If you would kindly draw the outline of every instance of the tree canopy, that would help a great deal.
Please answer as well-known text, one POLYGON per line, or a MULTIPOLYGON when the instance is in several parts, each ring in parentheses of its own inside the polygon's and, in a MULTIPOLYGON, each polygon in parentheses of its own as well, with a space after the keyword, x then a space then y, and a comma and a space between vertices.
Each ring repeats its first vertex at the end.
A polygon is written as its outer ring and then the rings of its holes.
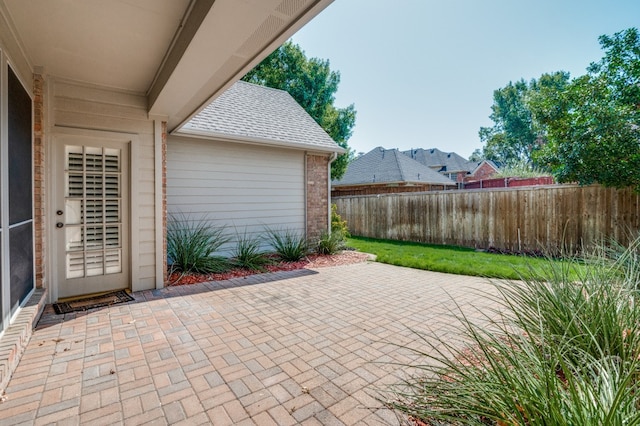
POLYGON ((334 105, 335 97, 340 80, 340 72, 330 70, 329 61, 316 58, 307 58, 300 46, 288 41, 266 58, 252 70, 243 77, 244 81, 287 91, 331 137, 340 146, 348 150, 346 154, 341 155, 332 163, 331 175, 332 179, 340 179, 345 172, 349 161, 353 154, 348 145, 348 140, 351 136, 355 124, 356 112, 353 104, 343 108, 338 108, 334 105))
POLYGON ((598 183, 615 187, 634 186, 640 190, 640 34, 635 27, 610 36, 604 35, 598 39, 605 55, 600 61, 590 65, 585 75, 571 79, 567 72, 558 72, 544 75, 527 83, 523 79, 495 91, 491 117, 494 127, 481 128, 479 134, 484 145, 481 154, 485 158, 509 164, 520 161, 551 172, 558 182, 598 183))
POLYGON ((544 74, 538 80, 510 82, 506 87, 494 90, 491 119, 495 123, 493 127, 482 127, 479 132, 480 139, 484 144, 481 157, 507 165, 518 164, 533 164, 534 160, 534 154, 545 142, 544 130, 534 119, 529 103, 531 98, 542 90, 562 90, 569 80, 569 74, 565 72, 557 72, 550 74, 544 74))
POLYGON ((548 142, 538 155, 537 161, 551 170, 559 182, 577 182, 581 184, 599 183, 608 186, 618 187, 633 186, 640 190, 640 36, 637 29, 633 28, 610 36, 601 36, 599 41, 606 54, 599 62, 591 64, 586 75, 573 79, 562 91, 541 91, 530 103, 535 117, 546 129, 548 142))

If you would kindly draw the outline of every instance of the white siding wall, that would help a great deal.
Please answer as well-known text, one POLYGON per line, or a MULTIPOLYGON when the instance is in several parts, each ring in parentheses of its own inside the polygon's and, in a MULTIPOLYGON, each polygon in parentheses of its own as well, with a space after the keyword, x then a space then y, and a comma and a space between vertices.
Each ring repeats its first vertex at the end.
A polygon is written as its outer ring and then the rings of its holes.
POLYGON ((85 86, 63 81, 49 80, 51 112, 48 118, 51 131, 54 135, 56 130, 53 126, 59 126, 92 130, 130 133, 135 135, 138 170, 131 170, 132 175, 137 177, 133 183, 134 191, 132 202, 137 204, 138 218, 132 218, 130 223, 133 242, 137 236, 138 244, 130 250, 132 256, 137 256, 138 269, 131 274, 138 279, 131 284, 134 290, 150 289, 155 288, 155 199, 154 174, 154 121, 148 119, 145 97, 89 86, 85 86))
MULTIPOLYGON (((263 235, 266 227, 276 230, 292 229, 303 235, 305 227, 304 153, 300 151, 252 145, 195 139, 169 136, 167 147, 167 201, 169 213, 183 213, 194 219, 205 217, 211 220, 213 224, 226 227, 226 233, 235 240, 236 234, 258 236, 263 235)), ((233 246, 233 241, 224 249, 224 254, 229 254, 233 246)))

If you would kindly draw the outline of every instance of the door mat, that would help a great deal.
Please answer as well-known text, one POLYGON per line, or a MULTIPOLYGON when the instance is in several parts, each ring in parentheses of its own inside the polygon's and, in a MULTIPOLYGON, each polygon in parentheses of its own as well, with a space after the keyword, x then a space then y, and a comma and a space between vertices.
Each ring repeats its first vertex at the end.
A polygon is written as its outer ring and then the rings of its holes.
POLYGON ((72 312, 85 311, 87 310, 136 300, 124 290, 120 290, 96 296, 64 302, 54 303, 53 306, 56 314, 64 314, 72 312))

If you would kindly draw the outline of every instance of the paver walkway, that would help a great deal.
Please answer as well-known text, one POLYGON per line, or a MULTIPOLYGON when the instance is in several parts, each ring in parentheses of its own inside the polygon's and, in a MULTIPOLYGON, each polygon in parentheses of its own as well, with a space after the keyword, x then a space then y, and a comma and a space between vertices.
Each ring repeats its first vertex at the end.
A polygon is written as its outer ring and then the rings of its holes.
POLYGON ((417 344, 413 330, 448 333, 455 325, 449 313, 456 303, 466 309, 472 304, 481 309, 491 302, 481 295, 492 288, 482 279, 420 271, 375 263, 259 275, 241 279, 134 293, 136 301, 84 313, 57 315, 47 308, 7 389, 5 402, 0 404, 0 424, 165 424, 308 425, 397 424, 402 420, 376 400, 377 389, 398 380, 405 372, 392 362, 411 362, 415 356, 393 344, 417 344))

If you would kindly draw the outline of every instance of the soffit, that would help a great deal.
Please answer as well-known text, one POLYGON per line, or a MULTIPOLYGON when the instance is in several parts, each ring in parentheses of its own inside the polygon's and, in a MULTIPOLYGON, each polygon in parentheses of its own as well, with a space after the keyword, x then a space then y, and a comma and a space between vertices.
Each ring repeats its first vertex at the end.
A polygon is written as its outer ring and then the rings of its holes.
POLYGON ((173 131, 180 127, 205 107, 269 54, 289 38, 299 29, 329 5, 334 0, 216 0, 202 23, 201 27, 182 54, 180 62, 171 71, 171 76, 164 81, 161 77, 157 83, 161 84, 161 89, 152 88, 149 98, 151 112, 169 115, 168 130, 173 131), (176 103, 174 99, 184 99, 185 101, 176 103))
POLYGON ((168 117, 168 126, 171 131, 182 125, 330 4, 334 0, 1 0, 0 13, 6 16, 24 55, 32 68, 42 66, 45 74, 147 95, 149 113, 168 117))
POLYGON ((25 55, 32 66, 42 66, 47 74, 83 82, 145 94, 154 78, 189 6, 191 0, 3 0, 25 55))

